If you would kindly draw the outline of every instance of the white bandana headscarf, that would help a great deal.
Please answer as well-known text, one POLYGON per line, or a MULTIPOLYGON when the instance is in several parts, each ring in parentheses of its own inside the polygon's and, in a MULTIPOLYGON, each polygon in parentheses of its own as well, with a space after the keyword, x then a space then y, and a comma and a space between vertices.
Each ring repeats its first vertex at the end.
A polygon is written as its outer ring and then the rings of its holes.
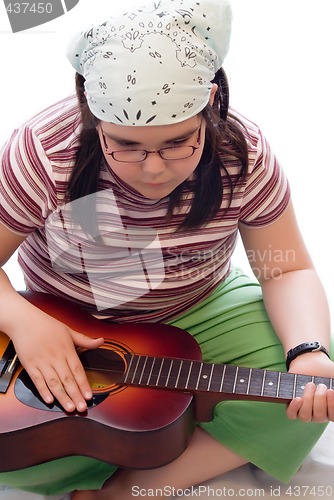
POLYGON ((136 126, 173 124, 188 119, 201 111, 209 101, 212 86, 211 81, 223 62, 228 50, 231 27, 231 10, 228 0, 160 0, 128 11, 123 15, 108 18, 105 22, 91 27, 74 38, 68 47, 67 56, 77 72, 84 76, 87 100, 90 110, 98 119, 120 125, 136 126))

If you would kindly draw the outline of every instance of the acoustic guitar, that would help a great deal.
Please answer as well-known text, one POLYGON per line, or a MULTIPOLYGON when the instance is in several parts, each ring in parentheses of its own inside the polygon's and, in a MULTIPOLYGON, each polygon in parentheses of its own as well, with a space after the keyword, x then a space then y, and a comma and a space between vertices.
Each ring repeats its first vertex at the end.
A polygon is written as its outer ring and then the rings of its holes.
POLYGON ((92 457, 121 467, 141 469, 159 467, 177 458, 187 446, 197 421, 208 421, 212 419, 213 409, 218 402, 231 399, 268 401, 286 403, 295 397, 301 395, 307 382, 323 383, 332 389, 333 380, 323 378, 220 364, 202 363, 200 348, 192 336, 183 330, 168 325, 147 323, 124 325, 110 324, 99 320, 75 307, 67 301, 43 293, 22 292, 23 296, 37 307, 66 324, 73 329, 91 337, 105 337, 105 342, 101 348, 81 352, 80 357, 93 390, 94 395, 85 413, 66 413, 56 401, 50 405, 43 402, 25 371, 20 365, 11 342, 5 334, 0 335, 0 471, 5 472, 24 468, 67 456, 80 455, 92 457))

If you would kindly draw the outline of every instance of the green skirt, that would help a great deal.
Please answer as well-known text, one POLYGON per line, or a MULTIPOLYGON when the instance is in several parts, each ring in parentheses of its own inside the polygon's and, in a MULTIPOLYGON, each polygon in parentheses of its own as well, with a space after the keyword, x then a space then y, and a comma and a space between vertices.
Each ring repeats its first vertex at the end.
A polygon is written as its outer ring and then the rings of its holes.
MULTIPOLYGON (((279 340, 272 328, 264 308, 260 285, 238 270, 233 270, 225 281, 205 300, 180 317, 169 323, 190 332, 194 336, 201 347, 204 361, 281 371, 285 371, 285 354, 279 340)), ((305 423, 298 420, 291 421, 286 418, 286 408, 284 404, 244 401, 225 401, 216 405, 213 421, 198 424, 227 447, 281 481, 288 482, 299 468, 325 429, 327 424, 305 423)), ((110 476, 118 469, 114 466, 85 457, 74 456, 57 460, 37 466, 7 473, 0 473, 0 483, 20 489, 45 495, 56 495, 79 489, 99 489, 110 476)))

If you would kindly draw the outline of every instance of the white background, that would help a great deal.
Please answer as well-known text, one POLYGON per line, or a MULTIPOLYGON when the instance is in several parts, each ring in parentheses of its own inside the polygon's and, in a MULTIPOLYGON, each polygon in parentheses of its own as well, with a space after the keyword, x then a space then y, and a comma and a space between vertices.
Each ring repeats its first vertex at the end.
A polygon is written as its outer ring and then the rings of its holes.
MULTIPOLYGON (((326 290, 332 311, 334 311, 333 261, 332 237, 334 216, 332 185, 334 178, 333 130, 334 100, 333 96, 334 0, 232 0, 234 18, 231 48, 225 66, 230 82, 232 105, 262 127, 289 177, 295 206, 302 232, 326 290)), ((74 90, 74 72, 64 56, 66 42, 73 32, 106 14, 113 13, 126 5, 141 4, 140 0, 116 2, 109 0, 80 0, 79 4, 66 15, 39 27, 12 35, 2 1, 0 7, 0 45, 1 49, 0 70, 0 144, 6 140, 14 128, 35 113, 74 90)), ((15 287, 22 288, 22 278, 12 258, 6 268, 15 287)), ((245 258, 239 246, 236 259, 245 266, 245 258)))

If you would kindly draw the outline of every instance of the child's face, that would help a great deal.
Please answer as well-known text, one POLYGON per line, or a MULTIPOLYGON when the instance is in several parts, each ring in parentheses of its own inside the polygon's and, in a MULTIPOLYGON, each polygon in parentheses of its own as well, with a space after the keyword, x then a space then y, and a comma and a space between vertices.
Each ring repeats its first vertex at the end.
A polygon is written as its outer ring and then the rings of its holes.
POLYGON ((102 121, 97 127, 101 142, 102 149, 108 165, 119 178, 133 189, 150 199, 160 199, 167 196, 180 184, 191 177, 199 162, 203 150, 205 131, 205 122, 199 114, 187 120, 173 125, 137 127, 117 125, 102 121), (144 150, 154 152, 147 155, 145 159, 140 159, 146 155, 139 152, 123 153, 132 150, 144 150), (161 154, 173 159, 164 159, 155 151, 171 147, 172 150, 162 151, 161 154), (140 158, 135 162, 128 161, 128 154, 135 159, 140 158), (188 157, 181 159, 174 159, 174 155, 188 157), (121 156, 114 152, 122 151, 121 156), (181 145, 182 149, 173 149, 181 145))

